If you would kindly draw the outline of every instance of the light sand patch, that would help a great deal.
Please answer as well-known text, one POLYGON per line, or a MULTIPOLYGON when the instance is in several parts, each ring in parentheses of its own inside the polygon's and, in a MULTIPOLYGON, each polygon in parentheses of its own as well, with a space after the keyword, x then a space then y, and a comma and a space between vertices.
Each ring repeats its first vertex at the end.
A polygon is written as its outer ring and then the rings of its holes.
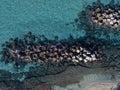
POLYGON ((117 88, 117 83, 95 83, 91 85, 86 88, 85 90, 115 90, 116 86, 117 88))

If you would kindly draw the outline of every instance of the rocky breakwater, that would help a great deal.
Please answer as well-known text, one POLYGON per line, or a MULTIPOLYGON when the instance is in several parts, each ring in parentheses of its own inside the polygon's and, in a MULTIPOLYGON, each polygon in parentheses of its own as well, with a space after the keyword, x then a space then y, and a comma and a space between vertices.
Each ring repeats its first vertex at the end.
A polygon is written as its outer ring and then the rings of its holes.
POLYGON ((74 23, 77 28, 77 30, 81 30, 81 28, 85 30, 85 31, 89 36, 90 34, 93 35, 98 36, 103 35, 107 37, 108 40, 110 37, 110 35, 108 34, 113 33, 115 35, 119 35, 120 33, 120 7, 119 3, 115 3, 115 0, 111 0, 110 3, 106 4, 106 5, 99 0, 96 0, 98 1, 92 3, 92 5, 90 5, 86 6, 86 8, 80 12, 79 11, 78 18, 74 20, 74 23))
POLYGON ((69 66, 73 66, 78 65, 90 68, 93 67, 103 67, 106 60, 105 57, 106 56, 104 52, 105 46, 106 48, 104 40, 96 39, 92 37, 87 36, 83 38, 79 38, 75 39, 70 35, 68 39, 61 40, 60 41, 56 35, 54 39, 55 40, 49 40, 43 35, 36 36, 29 32, 28 34, 24 35, 24 37, 20 39, 18 38, 12 38, 8 41, 6 42, 2 45, 3 49, 1 53, 2 55, 1 61, 7 64, 12 63, 13 63, 13 66, 17 73, 11 74, 12 79, 17 80, 19 79, 17 78, 26 78, 37 77, 46 75, 55 74, 59 73, 65 70, 69 66), (33 64, 33 66, 29 68, 29 71, 25 72, 24 69, 25 68, 27 64, 33 64), (21 72, 19 71, 22 70, 21 72), (104 42, 104 46, 103 44, 104 42))

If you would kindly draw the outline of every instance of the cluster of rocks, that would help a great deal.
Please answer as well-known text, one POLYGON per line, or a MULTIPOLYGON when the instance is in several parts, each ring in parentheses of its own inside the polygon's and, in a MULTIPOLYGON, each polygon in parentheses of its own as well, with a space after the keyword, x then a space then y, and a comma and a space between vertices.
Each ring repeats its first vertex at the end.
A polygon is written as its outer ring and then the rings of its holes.
POLYGON ((102 60, 102 56, 103 54, 101 46, 97 46, 100 44, 94 41, 95 40, 90 40, 89 38, 81 40, 79 39, 75 40, 71 35, 69 38, 69 40, 60 40, 62 41, 56 40, 48 40, 45 36, 43 42, 42 39, 34 35, 30 32, 24 36, 24 39, 20 39, 18 38, 12 39, 4 44, 3 47, 4 47, 2 52, 2 60, 7 63, 16 62, 18 63, 16 65, 22 62, 28 63, 31 62, 36 62, 40 64, 47 64, 50 62, 52 62, 56 64, 57 65, 61 65, 72 63, 76 65, 82 63, 92 62, 102 60), (74 43, 69 43, 69 42, 73 42, 74 43), (72 41, 76 40, 75 41, 75 42, 72 41))
POLYGON ((104 5, 101 3, 100 3, 96 6, 93 5, 91 8, 91 12, 90 10, 91 14, 90 17, 91 15, 91 21, 96 24, 100 26, 105 26, 109 27, 113 29, 118 28, 120 27, 120 5, 118 6, 119 5, 111 6, 110 4, 106 5, 104 5))
POLYGON ((96 0, 98 1, 92 3, 92 5, 87 5, 86 8, 79 12, 78 16, 74 21, 72 24, 73 24, 73 25, 76 29, 77 30, 83 30, 85 31, 87 35, 97 36, 98 38, 104 36, 105 36, 105 37, 108 41, 110 38, 110 33, 114 33, 112 34, 116 35, 120 34, 120 29, 119 31, 120 25, 120 6, 119 4, 115 4, 115 0, 111 0, 111 2, 105 5, 103 3, 102 4, 100 0, 96 0))

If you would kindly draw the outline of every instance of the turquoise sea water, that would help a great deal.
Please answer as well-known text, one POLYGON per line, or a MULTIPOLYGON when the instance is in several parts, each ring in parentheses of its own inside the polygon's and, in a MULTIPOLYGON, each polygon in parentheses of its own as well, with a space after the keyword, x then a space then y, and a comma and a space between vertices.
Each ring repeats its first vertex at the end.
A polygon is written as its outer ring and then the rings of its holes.
MULTIPOLYGON (((30 31, 34 33, 35 34, 43 34, 47 37, 51 39, 52 39, 57 35, 61 39, 67 38, 70 35, 68 34, 72 34, 74 37, 83 36, 84 36, 84 32, 76 31, 74 29, 72 25, 67 25, 65 24, 72 22, 76 17, 77 19, 77 14, 87 5, 97 0, 0 0, 0 45, 11 38, 12 37, 22 37, 26 33, 30 31)), ((3 64, 5 63, 0 63, 0 69, 4 69, 9 71, 12 72, 14 71, 11 64, 7 65, 3 64)), ((100 0, 105 4, 109 2, 111 0, 100 0)), ((26 67, 26 70, 28 70, 28 67, 26 67)), ((1 46, 0 49, 1 51, 1 46)))

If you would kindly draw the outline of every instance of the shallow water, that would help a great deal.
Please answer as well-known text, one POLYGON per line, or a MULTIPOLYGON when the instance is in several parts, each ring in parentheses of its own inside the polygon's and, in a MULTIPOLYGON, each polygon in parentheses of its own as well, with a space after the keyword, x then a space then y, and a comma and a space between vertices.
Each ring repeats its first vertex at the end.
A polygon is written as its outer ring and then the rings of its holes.
MULTIPOLYGON (((70 35, 68 34, 72 34, 75 37, 84 36, 84 32, 76 31, 74 29, 72 25, 65 25, 68 23, 72 22, 77 16, 78 12, 79 12, 87 5, 97 0, 1 0, 0 3, 0 45, 11 38, 12 37, 21 37, 26 33, 30 31, 34 33, 35 34, 43 34, 47 37, 51 39, 52 39, 57 35, 61 39, 67 38, 70 35)), ((107 79, 108 80, 110 79, 108 74, 94 74, 90 73, 92 74, 86 76, 83 78, 85 83, 88 81, 101 80, 107 79)), ((5 65, 5 64, 0 62, 0 69, 9 71, 13 73, 13 72, 15 73, 14 68, 13 70, 12 64, 5 65)), ((69 85, 65 88, 63 88, 58 86, 55 87, 54 90, 69 90, 67 88, 71 87, 71 85, 69 85)), ((76 84, 72 84, 72 86, 73 90, 80 90, 80 89, 76 84)), ((107 3, 111 0, 101 0, 105 5, 107 3)), ((24 71, 28 71, 29 69, 29 64, 24 70, 24 71)), ((1 46, 0 49, 1 51, 1 46)))

